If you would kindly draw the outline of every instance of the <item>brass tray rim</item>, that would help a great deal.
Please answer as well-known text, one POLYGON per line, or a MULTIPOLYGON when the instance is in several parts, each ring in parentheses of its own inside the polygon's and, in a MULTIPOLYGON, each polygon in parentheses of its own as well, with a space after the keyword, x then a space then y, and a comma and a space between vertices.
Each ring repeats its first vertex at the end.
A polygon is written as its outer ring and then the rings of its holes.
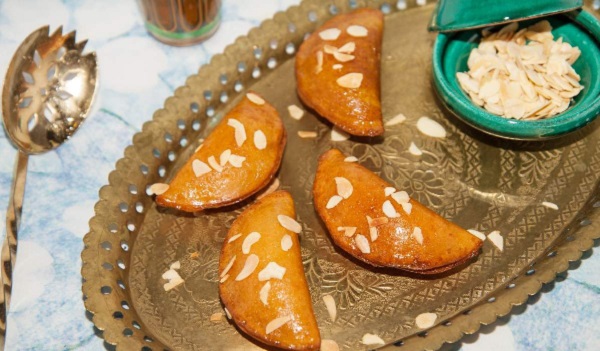
MULTIPOLYGON (((405 348, 424 350, 436 350, 442 347, 444 343, 455 343, 465 335, 476 333, 482 325, 487 325, 510 313, 515 306, 519 306, 527 302, 528 297, 534 295, 540 291, 543 285, 554 281, 556 275, 569 269, 569 263, 580 259, 583 253, 591 249, 595 240, 600 238, 600 206, 598 184, 590 198, 596 201, 591 207, 591 211, 581 218, 579 223, 571 223, 573 233, 548 246, 546 255, 534 259, 528 267, 543 267, 539 270, 528 269, 522 271, 507 281, 496 291, 485 296, 488 303, 475 304, 470 308, 442 321, 430 328, 399 341, 381 347, 382 350, 392 350, 401 345, 405 348), (519 283, 520 289, 506 289, 515 282, 519 283)), ((184 85, 176 89, 174 95, 166 99, 163 107, 155 112, 151 120, 144 123, 142 130, 133 136, 133 144, 125 148, 123 157, 116 162, 115 168, 109 175, 109 184, 102 186, 99 191, 99 199, 94 207, 94 216, 89 220, 90 230, 84 237, 84 247, 81 253, 82 263, 81 273, 83 280, 82 289, 86 311, 90 313, 93 324, 100 331, 105 342, 120 349, 128 349, 129 345, 136 345, 138 349, 147 350, 143 344, 139 344, 123 332, 123 328, 115 328, 116 323, 107 308, 106 300, 90 299, 94 279, 102 276, 101 262, 95 260, 100 249, 89 245, 102 234, 95 227, 103 213, 110 198, 115 196, 115 182, 128 161, 144 159, 136 151, 137 142, 150 135, 167 119, 165 113, 169 110, 177 109, 175 105, 177 98, 189 92, 194 80, 201 80, 204 76, 216 76, 215 72, 210 72, 211 67, 219 65, 238 47, 263 47, 251 43, 256 39, 270 32, 274 23, 281 20, 291 24, 290 19, 297 18, 299 13, 306 14, 324 7, 323 3, 318 0, 303 0, 300 4, 278 12, 249 31, 247 35, 240 36, 221 53, 214 55, 208 63, 200 67, 198 73, 189 76, 184 85)), ((389 4, 382 0, 357 0, 353 8, 343 0, 332 0, 329 4, 345 11, 365 6, 378 8, 389 4)), ((262 59, 263 66, 266 70, 266 59, 262 59)), ((135 328, 143 330, 139 323, 135 328)), ((109 228, 110 233, 116 232, 109 228)))

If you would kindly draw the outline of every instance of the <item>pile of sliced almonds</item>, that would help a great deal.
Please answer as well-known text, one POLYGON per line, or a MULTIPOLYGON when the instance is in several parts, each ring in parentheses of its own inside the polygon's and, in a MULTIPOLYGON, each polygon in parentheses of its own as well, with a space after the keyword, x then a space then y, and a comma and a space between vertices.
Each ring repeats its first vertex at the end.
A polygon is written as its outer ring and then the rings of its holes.
POLYGON ((581 78, 571 66, 580 56, 580 50, 559 38, 556 42, 551 32, 552 28, 548 21, 544 20, 517 31, 518 23, 512 23, 493 33, 487 30, 482 31, 483 38, 479 46, 471 51, 468 61, 469 71, 456 73, 459 83, 474 103, 497 115, 520 120, 534 120, 547 118, 563 112, 569 107, 572 98, 579 94, 583 87, 579 82, 581 78))

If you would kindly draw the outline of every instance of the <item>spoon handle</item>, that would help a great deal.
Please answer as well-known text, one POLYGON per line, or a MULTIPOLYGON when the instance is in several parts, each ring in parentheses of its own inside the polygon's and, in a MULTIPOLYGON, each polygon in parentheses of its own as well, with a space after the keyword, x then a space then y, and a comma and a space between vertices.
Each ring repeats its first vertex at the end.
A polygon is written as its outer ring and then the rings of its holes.
POLYGON ((16 260, 18 232, 19 228, 23 204, 28 161, 28 155, 19 151, 15 161, 14 172, 6 218, 6 236, 3 243, 1 251, 1 257, 2 265, 0 270, 3 290, 3 294, 0 294, 0 350, 4 350, 7 324, 7 316, 11 299, 12 281, 12 275, 15 265, 16 260))

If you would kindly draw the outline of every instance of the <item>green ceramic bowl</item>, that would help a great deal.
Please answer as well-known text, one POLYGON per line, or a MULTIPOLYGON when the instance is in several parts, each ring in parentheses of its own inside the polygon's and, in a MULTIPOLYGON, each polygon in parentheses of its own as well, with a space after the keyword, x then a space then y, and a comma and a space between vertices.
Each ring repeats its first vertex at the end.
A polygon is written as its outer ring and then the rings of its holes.
MULTIPOLYGON (((563 37, 564 41, 581 49, 581 57, 572 65, 581 78, 580 83, 585 87, 567 110, 560 114, 543 120, 525 121, 505 118, 490 113, 473 103, 460 86, 456 78, 456 72, 468 72, 467 61, 471 50, 479 44, 481 30, 473 30, 449 33, 439 33, 433 47, 433 73, 434 83, 439 96, 448 109, 460 119, 473 127, 489 134, 509 139, 530 140, 546 139, 560 136, 585 126, 600 114, 600 50, 598 46, 600 42, 600 23, 591 13, 581 10, 544 18, 551 22, 554 38, 563 37)), ((523 21, 522 26, 528 26, 540 20, 523 21)))

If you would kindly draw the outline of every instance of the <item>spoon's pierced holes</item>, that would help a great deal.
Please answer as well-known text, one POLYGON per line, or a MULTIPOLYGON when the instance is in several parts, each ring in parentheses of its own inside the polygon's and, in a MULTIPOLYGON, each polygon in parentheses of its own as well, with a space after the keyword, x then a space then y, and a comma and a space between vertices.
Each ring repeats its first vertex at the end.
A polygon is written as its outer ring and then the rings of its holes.
POLYGON ((136 212, 141 214, 142 212, 143 214, 144 208, 144 207, 142 203, 140 202, 136 202, 135 207, 136 212))
POLYGON ((140 330, 141 330, 141 325, 136 321, 132 321, 132 326, 137 329, 140 330))
POLYGON ((56 59, 57 61, 62 59, 66 53, 67 52, 66 48, 62 47, 60 47, 57 51, 56 55, 56 59))
POLYGON ((140 168, 141 173, 144 175, 148 175, 149 171, 149 170, 148 166, 144 165, 141 165, 140 168))
POLYGON ((180 130, 185 130, 186 128, 186 124, 184 120, 180 119, 177 121, 177 125, 180 130))
POLYGON ((121 305, 125 310, 129 310, 130 309, 129 305, 127 301, 123 300, 122 302, 121 300, 121 305))
POLYGON ((145 337, 143 338, 145 342, 152 343, 154 340, 151 338, 147 336, 143 336, 145 337))
POLYGON ((303 41, 306 41, 311 35, 312 34, 308 32, 306 33, 305 34, 303 38, 303 41))
POLYGON ((190 104, 190 110, 194 113, 198 113, 199 111, 199 107, 198 103, 194 102, 190 104))
POLYGON ((277 62, 276 58, 272 57, 267 61, 267 66, 269 69, 273 69, 277 66, 277 62))
POLYGON ((42 59, 38 51, 36 50, 35 49, 33 56, 33 60, 37 67, 40 67, 42 59))
POLYGON ((531 276, 531 275, 535 274, 536 270, 534 268, 530 268, 532 269, 529 269, 526 273, 527 276, 531 276))
POLYGON ((110 225, 109 223, 108 229, 110 232, 114 234, 118 232, 118 227, 116 223, 111 223, 110 225))
POLYGON ((581 225, 582 227, 590 225, 592 223, 591 220, 590 220, 586 218, 587 219, 583 219, 580 223, 580 227, 581 225))
POLYGON ((166 170, 164 166, 160 165, 162 166, 159 166, 158 171, 158 175, 162 178, 164 178, 166 174, 166 170))
POLYGON ((22 98, 18 106, 22 109, 29 107, 32 101, 32 97, 25 97, 23 98, 22 98))
POLYGON ((356 0, 349 0, 349 4, 350 8, 355 9, 358 5, 356 0))
POLYGON ((224 90, 220 95, 220 99, 221 103, 226 103, 228 100, 228 96, 226 92, 224 90))
POLYGON ((41 96, 45 96, 47 95, 47 91, 46 87, 42 87, 41 89, 40 87, 40 94, 41 96))
POLYGON ((253 52, 255 59, 259 60, 262 56, 262 49, 259 47, 255 47, 257 48, 254 48, 253 52))
POLYGON ((135 195, 137 195, 138 191, 137 193, 137 187, 135 185, 131 184, 129 186, 129 190, 130 194, 135 195))
POLYGON ((292 33, 296 32, 296 27, 293 23, 289 23, 288 26, 288 30, 291 34, 292 33))
POLYGON ((113 265, 107 262, 104 262, 102 265, 102 266, 105 270, 112 271, 114 267, 113 266, 113 265))
POLYGON ((34 113, 28 120, 27 125, 28 131, 31 132, 37 126, 38 122, 38 117, 37 113, 34 113))
POLYGON ((169 151, 168 156, 168 158, 171 162, 175 160, 176 159, 176 155, 174 151, 169 151))
POLYGON ((258 79, 261 75, 261 71, 259 67, 255 67, 252 72, 252 77, 256 79, 258 79))
POLYGON ((124 317, 122 312, 118 311, 117 311, 113 313, 113 318, 116 319, 122 319, 124 317))
POLYGON ((452 325, 452 322, 448 320, 448 321, 443 322, 442 325, 447 327, 452 325))
POLYGON ((47 72, 47 80, 49 81, 53 79, 55 77, 56 73, 56 67, 55 65, 51 65, 47 72))
POLYGON ((294 44, 290 42, 286 45, 286 49, 285 50, 288 55, 293 55, 295 52, 295 48, 294 44))
POLYGON ((215 115, 215 111, 214 107, 210 106, 208 107, 207 107, 206 111, 206 115, 209 117, 213 117, 215 115))
POLYGON ((31 85, 35 84, 34 83, 34 80, 32 75, 30 73, 26 72, 23 71, 22 74, 25 81, 27 83, 31 85))
POLYGON ((120 244, 121 247, 123 251, 129 251, 129 244, 126 242, 128 241, 122 240, 120 244))
POLYGON ((129 328, 125 328, 123 331, 123 335, 127 337, 129 337, 133 335, 133 330, 132 330, 129 328))
POLYGON ((152 151, 154 157, 156 158, 160 158, 161 154, 159 150, 155 148, 152 151))
POLYGON ((124 260, 118 259, 117 261, 117 265, 120 269, 125 270, 126 266, 124 262, 122 261, 124 260))
POLYGON ((192 128, 195 132, 196 131, 200 130, 201 126, 201 124, 200 120, 193 120, 192 124, 192 128))
POLYGON ((269 46, 272 50, 276 50, 278 46, 278 44, 277 39, 271 39, 269 46))
POLYGON ((46 104, 44 110, 44 117, 49 121, 54 121, 54 110, 53 112, 49 105, 46 104))
POLYGON ((66 91, 62 90, 58 91, 57 91, 56 95, 62 100, 66 100, 72 97, 72 95, 66 91))
POLYGON ((404 345, 404 341, 402 340, 400 340, 393 343, 393 345, 397 347, 400 347, 404 345))
POLYGON ((246 68, 246 66, 245 62, 238 62, 237 67, 238 72, 241 73, 245 72, 246 68))
POLYGON ((494 297, 492 297, 487 300, 488 303, 492 303, 496 301, 496 298, 494 297))
POLYGON ((212 92, 209 90, 205 90, 203 94, 204 98, 206 101, 210 101, 212 98, 212 92))
POLYGON ((103 295, 107 295, 111 293, 112 292, 112 288, 109 286, 102 286, 100 290, 100 291, 103 295))
POLYGON ((234 86, 234 90, 237 92, 241 92, 243 89, 243 85, 239 80, 235 82, 234 86))
POLYGON ((381 12, 385 14, 389 14, 391 11, 391 6, 387 3, 385 3, 381 5, 381 12))
POLYGON ((513 289, 516 285, 515 283, 511 283, 507 285, 506 288, 507 289, 513 289))
POLYGON ((331 4, 328 9, 329 9, 329 13, 332 15, 336 15, 338 14, 338 10, 337 6, 336 6, 332 4, 331 4))
POLYGON ((181 147, 185 147, 188 143, 188 139, 186 137, 182 137, 180 140, 180 145, 181 147))
POLYGON ((105 241, 100 244, 100 245, 104 250, 109 251, 112 249, 112 244, 110 242, 106 241, 105 241))
POLYGON ((126 213, 128 211, 128 207, 127 203, 123 202, 122 201, 119 205, 119 208, 121 212, 126 213))
POLYGON ((316 22, 318 18, 317 13, 314 11, 310 11, 308 14, 308 18, 310 22, 316 22))
POLYGON ((405 10, 407 9, 407 5, 406 0, 399 0, 397 3, 396 7, 400 10, 405 10))
POLYGON ((164 138, 164 140, 168 143, 172 143, 173 139, 172 135, 169 133, 165 133, 164 138))
POLYGON ((125 285, 121 280, 117 280, 117 284, 122 290, 126 290, 126 286, 125 285))
POLYGON ((219 82, 223 85, 226 85, 228 81, 228 79, 226 74, 221 74, 219 78, 219 82))
POLYGON ((69 81, 77 77, 77 72, 69 72, 64 76, 63 80, 65 81, 69 81))

